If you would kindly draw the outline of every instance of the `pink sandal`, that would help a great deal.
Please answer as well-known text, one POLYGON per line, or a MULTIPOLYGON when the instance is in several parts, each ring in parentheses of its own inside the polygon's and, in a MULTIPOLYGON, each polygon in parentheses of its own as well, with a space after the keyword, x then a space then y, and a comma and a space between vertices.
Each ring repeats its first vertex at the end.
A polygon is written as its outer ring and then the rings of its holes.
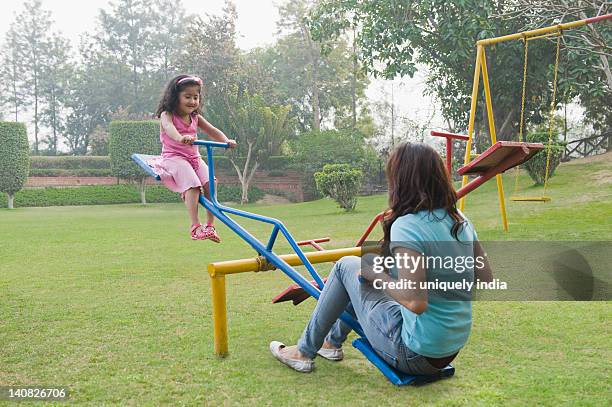
POLYGON ((204 240, 208 238, 206 236, 205 238, 204 228, 202 224, 193 224, 190 231, 192 241, 193 240, 204 240))
POLYGON ((220 238, 216 231, 215 227, 212 225, 193 224, 190 232, 192 240, 206 240, 208 239, 216 243, 220 243, 220 238))
POLYGON ((214 242, 216 243, 220 243, 220 238, 216 231, 215 227, 212 225, 206 225, 203 230, 204 239, 209 239, 214 242))

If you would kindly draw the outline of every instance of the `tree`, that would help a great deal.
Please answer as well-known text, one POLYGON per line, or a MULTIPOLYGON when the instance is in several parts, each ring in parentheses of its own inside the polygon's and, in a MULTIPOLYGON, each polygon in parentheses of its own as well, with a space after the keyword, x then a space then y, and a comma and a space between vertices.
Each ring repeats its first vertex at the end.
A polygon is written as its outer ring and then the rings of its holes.
POLYGON ((155 0, 152 17, 156 30, 153 34, 151 40, 153 47, 151 51, 154 55, 155 61, 158 71, 157 77, 163 82, 167 82, 173 75, 177 73, 177 64, 178 58, 182 50, 182 43, 185 38, 186 32, 185 26, 186 14, 181 1, 171 0, 155 0))
POLYGON ((91 133, 99 125, 106 126, 110 118, 111 111, 118 108, 111 104, 112 102, 106 94, 108 90, 103 87, 110 82, 106 79, 108 76, 107 65, 99 65, 95 63, 89 63, 86 58, 84 62, 74 73, 70 85, 70 96, 66 104, 68 109, 66 120, 66 129, 65 138, 71 153, 77 155, 85 154, 89 147, 91 133))
POLYGON ((51 135, 45 140, 48 152, 53 155, 57 154, 58 145, 60 133, 63 133, 65 129, 65 107, 67 103, 69 95, 68 84, 73 75, 72 65, 69 56, 70 45, 68 41, 57 34, 53 34, 46 45, 47 47, 42 64, 41 75, 41 99, 44 103, 44 107, 41 111, 41 123, 51 128, 51 135))
POLYGON ((110 123, 109 128, 110 137, 109 150, 111 161, 111 168, 114 175, 118 177, 136 182, 140 193, 142 204, 146 204, 146 181, 149 176, 131 159, 132 154, 137 153, 155 155, 161 154, 161 146, 159 142, 159 121, 148 120, 150 121, 114 121, 110 123))
POLYGON ((4 104, 11 106, 11 112, 14 116, 14 121, 18 121, 18 114, 20 109, 24 104, 23 86, 24 88, 23 78, 21 74, 24 68, 22 64, 22 60, 19 55, 18 35, 16 27, 12 25, 7 32, 5 42, 2 47, 0 65, 0 91, 3 96, 3 100, 4 104))
POLYGON ((319 75, 321 55, 321 50, 320 45, 313 40, 305 18, 312 8, 313 3, 306 0, 290 0, 279 8, 280 19, 278 24, 279 28, 279 33, 284 30, 288 30, 296 35, 301 41, 306 63, 302 66, 307 67, 305 75, 310 88, 310 104, 312 108, 312 129, 320 131, 321 117, 319 95, 319 75))
POLYGON ((183 71, 199 75, 204 81, 205 96, 204 101, 205 112, 209 112, 220 117, 225 117, 230 113, 227 112, 228 98, 234 91, 235 86, 241 90, 245 87, 240 83, 239 73, 240 69, 240 52, 235 43, 237 14, 234 4, 228 1, 221 16, 208 16, 207 20, 200 17, 191 18, 187 30, 187 34, 179 65, 183 71))
POLYGON ((301 131, 309 131, 315 128, 315 112, 319 117, 316 122, 340 129, 349 129, 354 132, 368 129, 363 123, 369 120, 365 94, 365 90, 369 82, 360 70, 356 77, 353 73, 352 50, 343 39, 330 42, 318 59, 316 90, 312 78, 308 48, 304 44, 303 35, 298 32, 288 32, 278 39, 275 44, 250 55, 269 77, 265 83, 269 92, 265 92, 268 103, 287 104, 292 105, 292 114, 298 121, 301 131), (318 109, 313 109, 314 93, 318 102, 318 109))
MULTIPOLYGON (((564 31, 562 55, 559 70, 559 87, 560 101, 567 102, 577 98, 586 110, 586 117, 596 130, 602 131, 612 128, 612 71, 608 60, 612 54, 612 29, 609 23, 601 22, 564 31)), ((502 18, 526 20, 525 29, 534 29, 610 13, 612 9, 610 3, 602 0, 589 1, 579 0, 570 2, 565 0, 553 2, 538 0, 534 1, 512 0, 502 18)))
POLYGON ((0 191, 8 194, 8 208, 13 209, 14 194, 22 188, 26 181, 29 173, 30 165, 29 145, 27 135, 26 128, 23 123, 0 122, 0 191))
POLYGON ((226 117, 218 117, 212 116, 213 123, 235 138, 238 144, 237 148, 231 150, 229 158, 236 172, 241 183, 242 191, 241 204, 248 202, 248 192, 249 186, 256 171, 266 158, 278 153, 282 144, 292 132, 292 121, 289 116, 290 107, 277 105, 267 106, 259 95, 250 95, 245 91, 240 92, 236 87, 229 97, 227 109, 230 115, 226 117))
POLYGON ((143 92, 146 83, 149 70, 153 65, 153 42, 152 38, 157 29, 153 19, 151 9, 144 0, 117 0, 116 4, 111 2, 111 12, 100 9, 99 20, 99 25, 95 38, 96 44, 100 53, 113 61, 117 72, 116 80, 127 88, 114 96, 121 97, 123 107, 131 106, 134 112, 153 111, 153 103, 143 92))
POLYGON ((14 43, 21 66, 28 67, 20 72, 24 86, 28 90, 22 92, 22 98, 33 103, 34 117, 34 153, 39 154, 39 126, 42 89, 41 82, 43 75, 48 38, 52 23, 50 12, 42 9, 41 0, 29 0, 24 5, 24 9, 16 18, 10 29, 15 32, 14 43))
MULTIPOLYGON (((427 89, 440 100, 443 116, 458 130, 466 128, 470 101, 475 53, 475 42, 480 39, 519 31, 524 22, 519 20, 509 21, 491 16, 504 7, 504 3, 491 0, 467 0, 460 2, 450 2, 438 0, 403 1, 385 0, 370 2, 355 0, 323 0, 309 18, 309 24, 316 39, 336 38, 347 27, 359 27, 356 38, 360 59, 366 71, 377 77, 391 79, 396 76, 413 75, 419 62, 429 67, 427 89)), ((493 102, 499 139, 515 138, 520 110, 516 107, 520 97, 520 76, 516 74, 522 71, 522 52, 520 42, 500 44, 487 50, 490 80, 493 88, 493 102)), ((541 62, 531 67, 526 109, 528 119, 538 123, 543 120, 542 109, 551 94, 546 76, 554 56, 545 46, 534 46, 532 58, 541 62)), ((487 121, 482 119, 483 109, 480 103, 477 126, 482 127, 487 121)))

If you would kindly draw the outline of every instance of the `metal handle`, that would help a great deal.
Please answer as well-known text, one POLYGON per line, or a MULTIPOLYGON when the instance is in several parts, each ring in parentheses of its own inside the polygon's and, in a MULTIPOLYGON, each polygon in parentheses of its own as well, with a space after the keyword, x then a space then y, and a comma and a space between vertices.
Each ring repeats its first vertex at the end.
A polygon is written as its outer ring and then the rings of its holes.
POLYGON ((197 140, 193 142, 193 145, 199 145, 203 146, 212 147, 229 148, 229 143, 215 142, 211 141, 197 140))

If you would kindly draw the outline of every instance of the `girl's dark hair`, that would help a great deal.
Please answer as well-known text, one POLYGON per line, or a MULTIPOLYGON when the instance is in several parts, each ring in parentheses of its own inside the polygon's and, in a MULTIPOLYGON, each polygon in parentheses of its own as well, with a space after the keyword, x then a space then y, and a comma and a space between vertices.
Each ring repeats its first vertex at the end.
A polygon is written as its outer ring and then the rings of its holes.
MULTIPOLYGON (((200 86, 200 95, 201 93, 201 84, 194 80, 186 80, 178 84, 178 82, 185 78, 192 76, 190 75, 179 75, 170 80, 165 89, 156 111, 155 116, 159 118, 164 111, 174 113, 178 107, 179 93, 187 87, 190 86, 200 86)), ((200 105, 196 111, 198 114, 202 114, 201 107, 200 105)), ((200 102, 201 104, 201 97, 200 102)))
POLYGON ((383 240, 383 251, 388 254, 391 232, 391 226, 398 217, 424 210, 431 212, 439 208, 444 209, 455 221, 451 229, 452 236, 458 240, 458 235, 465 220, 459 213, 456 207, 457 196, 453 187, 450 177, 442 159, 432 147, 422 143, 403 143, 392 151, 387 163, 387 175, 389 194, 389 205, 390 213, 386 217, 383 224, 384 235, 383 240))

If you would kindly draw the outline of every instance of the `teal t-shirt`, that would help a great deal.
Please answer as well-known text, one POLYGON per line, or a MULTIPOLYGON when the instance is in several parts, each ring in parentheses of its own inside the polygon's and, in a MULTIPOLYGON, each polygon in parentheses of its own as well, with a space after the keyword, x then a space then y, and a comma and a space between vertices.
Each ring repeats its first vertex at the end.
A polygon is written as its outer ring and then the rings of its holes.
MULTIPOLYGON (((437 209, 432 212, 423 211, 398 217, 391 226, 391 250, 401 246, 423 254, 431 260, 430 266, 426 268, 426 278, 428 282, 453 280, 457 278, 456 270, 443 267, 434 259, 439 258, 474 256, 473 242, 478 239, 472 223, 462 214, 465 220, 458 236, 459 242, 452 236, 451 231, 454 221, 444 209, 437 209)), ((449 356, 460 350, 466 343, 470 333, 472 318, 472 302, 444 299, 431 300, 430 296, 427 309, 422 314, 416 314, 402 306, 401 311, 403 317, 402 336, 403 341, 412 351, 424 356, 436 358, 449 356)), ((474 281, 474 268, 462 266, 460 277, 467 281, 474 281)))

